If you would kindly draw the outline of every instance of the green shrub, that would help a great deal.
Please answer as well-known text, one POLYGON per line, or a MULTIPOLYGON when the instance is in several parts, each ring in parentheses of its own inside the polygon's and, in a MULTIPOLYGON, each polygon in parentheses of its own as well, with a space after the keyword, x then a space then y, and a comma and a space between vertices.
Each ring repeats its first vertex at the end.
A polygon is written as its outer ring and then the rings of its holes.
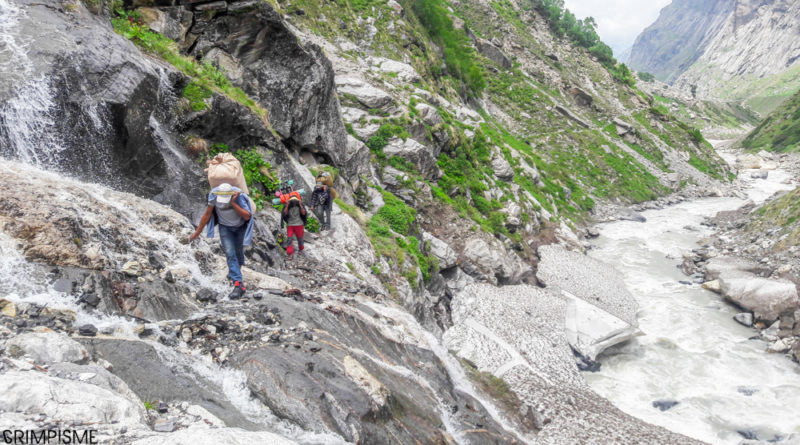
POLYGON ((305 227, 305 230, 312 233, 319 233, 320 229, 320 225, 318 220, 316 217, 309 215, 307 219, 307 223, 305 227))
POLYGON ((638 74, 639 79, 645 82, 652 82, 655 80, 655 76, 653 74, 646 72, 638 72, 637 76, 638 74))
POLYGON ((385 205, 378 211, 376 215, 386 222, 392 230, 402 235, 407 235, 410 231, 411 227, 415 220, 416 216, 416 210, 408 206, 401 200, 397 198, 391 193, 383 191, 382 193, 385 205))
POLYGON ((623 63, 620 63, 612 67, 607 67, 612 76, 616 80, 622 83, 631 87, 635 86, 636 80, 633 74, 627 66, 623 63))
POLYGON ((409 135, 402 126, 394 124, 390 124, 383 124, 375 134, 367 140, 366 145, 371 151, 382 154, 382 150, 388 143, 388 142, 392 137, 397 136, 403 139, 407 138, 409 135))
POLYGON ((696 128, 690 128, 688 131, 689 134, 695 142, 700 143, 701 143, 705 142, 705 139, 700 130, 696 128))
POLYGON ((192 82, 185 87, 182 94, 184 98, 189 100, 191 109, 194 111, 201 111, 209 108, 209 105, 204 101, 212 96, 212 91, 208 88, 196 82, 192 82))

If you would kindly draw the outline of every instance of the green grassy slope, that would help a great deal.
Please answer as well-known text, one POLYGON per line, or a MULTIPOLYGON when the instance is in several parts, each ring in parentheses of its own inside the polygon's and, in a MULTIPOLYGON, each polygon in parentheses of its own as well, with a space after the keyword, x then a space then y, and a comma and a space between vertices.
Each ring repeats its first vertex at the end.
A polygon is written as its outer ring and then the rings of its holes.
POLYGON ((774 200, 755 210, 753 218, 746 227, 747 231, 754 234, 762 234, 769 230, 777 229, 780 231, 772 236, 781 240, 772 248, 776 253, 800 244, 800 189, 796 189, 779 198, 774 200))
POLYGON ((797 151, 800 147, 800 90, 774 111, 742 141, 742 146, 749 149, 785 152, 790 151, 797 151))

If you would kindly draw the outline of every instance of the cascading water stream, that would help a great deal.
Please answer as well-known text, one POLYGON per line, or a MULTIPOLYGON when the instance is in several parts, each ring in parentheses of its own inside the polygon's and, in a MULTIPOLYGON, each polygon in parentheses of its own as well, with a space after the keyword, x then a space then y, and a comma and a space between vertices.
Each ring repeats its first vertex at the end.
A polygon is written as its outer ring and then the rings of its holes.
MULTIPOLYGON (((756 333, 731 319, 738 311, 718 295, 703 289, 698 284, 686 285, 679 282, 688 278, 676 267, 683 253, 696 247, 702 238, 711 234, 710 229, 701 225, 702 220, 724 210, 734 210, 745 202, 735 198, 704 198, 663 209, 644 212, 647 223, 621 221, 603 225, 590 255, 611 265, 623 273, 626 283, 641 304, 640 327, 645 336, 606 351, 600 358, 602 369, 596 373, 583 373, 593 389, 626 412, 654 424, 715 444, 737 444, 751 433, 763 440, 783 440, 793 433, 800 433, 800 367, 782 355, 766 353, 766 342, 747 339, 756 333), (677 401, 679 403, 664 412, 653 406, 653 401, 677 401)), ((790 176, 785 171, 771 171, 767 180, 751 181, 747 196, 759 204, 776 191, 794 188, 782 182, 790 176)))
POLYGON ((0 154, 19 159, 30 164, 56 166, 58 153, 65 149, 65 144, 55 130, 55 117, 56 109, 49 81, 45 75, 37 72, 27 55, 29 42, 19 36, 15 29, 22 12, 11 0, 0 0, 0 76, 4 77, 9 84, 3 87, 15 90, 12 97, 0 105, 0 154))

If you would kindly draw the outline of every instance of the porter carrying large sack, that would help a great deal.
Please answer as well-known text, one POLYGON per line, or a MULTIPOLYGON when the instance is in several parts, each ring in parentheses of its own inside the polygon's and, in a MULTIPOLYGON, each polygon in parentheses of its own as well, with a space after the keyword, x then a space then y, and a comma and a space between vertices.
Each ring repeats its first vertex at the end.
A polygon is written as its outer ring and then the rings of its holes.
POLYGON ((229 153, 220 153, 212 159, 207 162, 209 167, 205 169, 208 175, 208 180, 212 189, 224 183, 226 183, 238 188, 246 195, 254 212, 258 210, 254 201, 250 196, 241 165, 238 159, 229 153))
POLYGON ((209 183, 212 189, 224 183, 227 183, 242 190, 245 194, 249 195, 249 192, 240 162, 231 153, 220 153, 212 159, 208 161, 208 167, 205 171, 207 172, 209 183))

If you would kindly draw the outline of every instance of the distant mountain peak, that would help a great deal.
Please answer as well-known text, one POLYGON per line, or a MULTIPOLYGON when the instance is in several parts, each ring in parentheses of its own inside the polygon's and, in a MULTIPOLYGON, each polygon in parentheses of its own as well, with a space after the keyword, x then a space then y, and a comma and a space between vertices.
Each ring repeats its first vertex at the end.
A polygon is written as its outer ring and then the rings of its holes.
POLYGON ((699 96, 717 99, 744 101, 757 111, 768 112, 800 87, 800 2, 789 0, 675 0, 664 8, 657 20, 638 37, 632 49, 629 65, 635 69, 652 73, 660 80, 683 87, 695 86, 699 96))

